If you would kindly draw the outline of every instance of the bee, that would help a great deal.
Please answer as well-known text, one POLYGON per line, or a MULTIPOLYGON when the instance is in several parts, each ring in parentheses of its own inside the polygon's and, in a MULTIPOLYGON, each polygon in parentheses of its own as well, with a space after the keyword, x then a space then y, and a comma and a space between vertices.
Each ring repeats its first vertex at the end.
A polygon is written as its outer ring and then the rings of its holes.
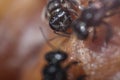
POLYGON ((73 20, 72 16, 75 15, 73 16, 77 16, 77 12, 73 9, 76 8, 78 8, 78 4, 79 5, 77 0, 50 0, 47 5, 46 12, 46 17, 49 21, 49 25, 51 28, 56 34, 63 35, 65 36, 65 33, 67 35, 71 33, 70 26, 73 20))
POLYGON ((90 1, 92 2, 87 6, 89 7, 82 8, 82 12, 80 16, 75 20, 73 21, 72 26, 73 32, 77 35, 78 39, 82 40, 86 40, 88 37, 89 33, 88 29, 91 27, 92 27, 94 28, 94 32, 93 39, 94 40, 96 36, 96 34, 95 36, 96 32, 95 28, 98 26, 102 24, 106 26, 109 32, 110 30, 111 32, 111 25, 110 25, 102 19, 107 18, 118 13, 120 13, 120 11, 118 11, 118 8, 120 8, 120 0, 97 0, 94 2, 90 1), (109 12, 110 14, 108 15, 107 13, 109 12))
MULTIPOLYGON (((54 49, 53 50, 46 53, 45 58, 45 59, 47 62, 47 63, 43 68, 42 72, 43 76, 43 80, 67 80, 67 72, 71 67, 72 66, 77 64, 80 62, 74 61, 73 61, 69 63, 64 67, 61 66, 63 65, 61 65, 63 61, 65 61, 68 57, 67 53, 59 49, 58 49, 50 43, 49 42, 43 33, 42 28, 40 28, 41 32, 42 32, 43 36, 50 47, 54 49)), ((78 79, 77 77, 77 80, 84 80, 84 77, 86 76, 80 75, 78 79)))
MULTIPOLYGON (((58 50, 56 51, 52 51, 48 52, 45 56, 45 58, 48 63, 43 69, 43 80, 67 80, 67 70, 73 65, 77 64, 79 63, 75 61, 70 63, 66 66, 63 68, 61 65, 62 62, 66 60, 68 56, 67 56, 66 52, 61 51, 63 50, 58 50)), ((82 76, 78 76, 80 77, 76 80, 84 80, 85 76, 81 75, 82 76)))

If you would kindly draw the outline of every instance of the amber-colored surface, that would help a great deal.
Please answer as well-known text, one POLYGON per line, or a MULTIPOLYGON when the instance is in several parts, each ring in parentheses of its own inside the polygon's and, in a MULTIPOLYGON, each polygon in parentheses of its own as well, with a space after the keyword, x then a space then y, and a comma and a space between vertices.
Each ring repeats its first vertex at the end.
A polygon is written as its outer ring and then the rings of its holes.
POLYGON ((27 71, 31 71, 36 64, 38 63, 38 57, 40 49, 41 49, 43 38, 40 32, 39 27, 40 26, 42 22, 40 18, 42 13, 41 14, 45 1, 37 0, 0 0, 0 80, 17 80, 21 79, 23 80, 24 76, 27 72, 27 71))
MULTIPOLYGON (((44 8, 46 4, 46 0, 11 0, 12 1, 6 0, 1 0, 0 3, 0 80, 20 80, 18 79, 25 80, 42 80, 42 74, 41 72, 43 68, 46 63, 44 59, 44 57, 45 53, 51 50, 53 50, 47 43, 43 45, 44 42, 42 33, 40 33, 40 28, 38 27, 41 27, 48 36, 48 38, 55 36, 50 29, 44 17, 44 8)), ((79 64, 72 67, 71 68, 67 73, 68 73, 68 80, 76 80, 77 77, 82 74, 86 74, 87 75, 86 80, 120 80, 120 40, 119 42, 120 36, 120 24, 119 22, 120 18, 120 14, 113 16, 105 20, 107 22, 112 26, 112 37, 110 37, 110 39, 106 45, 106 37, 109 33, 108 28, 103 25, 101 25, 95 29, 97 29, 97 34, 96 32, 97 37, 93 42, 92 39, 93 33, 92 28, 89 37, 86 41, 82 41, 77 39, 75 34, 73 32, 70 37, 71 38, 59 37, 57 38, 52 41, 52 44, 57 47, 67 52, 69 56, 69 58, 63 63, 63 67, 72 61, 77 61, 80 63, 79 64)), ((87 0, 81 0, 83 5, 87 5, 87 0)))

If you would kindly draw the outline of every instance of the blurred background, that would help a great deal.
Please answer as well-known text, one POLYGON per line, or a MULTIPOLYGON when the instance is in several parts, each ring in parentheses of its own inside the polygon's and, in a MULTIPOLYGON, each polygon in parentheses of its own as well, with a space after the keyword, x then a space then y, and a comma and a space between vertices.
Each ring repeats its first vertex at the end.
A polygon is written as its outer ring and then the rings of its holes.
MULTIPOLYGON (((43 38, 40 31, 40 26, 44 26, 42 22, 42 14, 45 3, 45 0, 44 1, 42 0, 0 0, 0 80, 17 80, 21 79, 23 80, 24 74, 27 77, 27 71, 32 71, 33 67, 35 67, 39 61, 39 52, 44 42, 43 38)), ((36 79, 32 79, 30 80, 34 80, 36 79)), ((25 79, 27 80, 29 79, 25 79)), ((38 80, 37 78, 36 80, 38 80)))

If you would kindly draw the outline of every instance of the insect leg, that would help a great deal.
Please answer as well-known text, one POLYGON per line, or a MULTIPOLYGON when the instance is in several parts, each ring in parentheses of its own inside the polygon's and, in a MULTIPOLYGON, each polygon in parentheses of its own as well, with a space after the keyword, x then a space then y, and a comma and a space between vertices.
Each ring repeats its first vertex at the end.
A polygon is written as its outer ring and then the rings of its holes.
POLYGON ((75 61, 73 62, 71 62, 64 68, 66 72, 72 65, 75 65, 79 63, 75 61))
POLYGON ((56 36, 47 40, 51 41, 57 38, 62 37, 60 36, 56 36))
POLYGON ((71 9, 67 9, 69 13, 77 17, 79 17, 79 16, 75 10, 71 9))
POLYGON ((113 36, 112 27, 111 25, 106 22, 102 21, 102 22, 105 26, 107 28, 106 39, 106 43, 108 43, 112 37, 113 36))
POLYGON ((97 37, 96 31, 96 27, 93 27, 93 36, 92 40, 94 43, 94 41, 97 37))
POLYGON ((40 30, 47 43, 48 45, 54 49, 58 49, 56 47, 51 44, 45 35, 43 30, 41 26, 40 29, 40 30))
POLYGON ((65 34, 54 31, 55 34, 65 37, 70 37, 69 33, 65 33, 65 34))
POLYGON ((85 7, 81 6, 79 1, 77 0, 67 0, 69 3, 81 10, 85 9, 83 8, 85 7))

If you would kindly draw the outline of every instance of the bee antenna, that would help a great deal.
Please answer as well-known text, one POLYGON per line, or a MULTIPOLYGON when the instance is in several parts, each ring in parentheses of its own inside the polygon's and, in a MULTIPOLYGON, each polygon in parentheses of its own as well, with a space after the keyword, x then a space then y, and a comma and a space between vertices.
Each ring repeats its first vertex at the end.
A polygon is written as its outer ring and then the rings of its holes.
POLYGON ((51 49, 58 49, 50 43, 46 37, 42 28, 40 27, 41 32, 44 38, 49 46, 53 48, 51 49))

